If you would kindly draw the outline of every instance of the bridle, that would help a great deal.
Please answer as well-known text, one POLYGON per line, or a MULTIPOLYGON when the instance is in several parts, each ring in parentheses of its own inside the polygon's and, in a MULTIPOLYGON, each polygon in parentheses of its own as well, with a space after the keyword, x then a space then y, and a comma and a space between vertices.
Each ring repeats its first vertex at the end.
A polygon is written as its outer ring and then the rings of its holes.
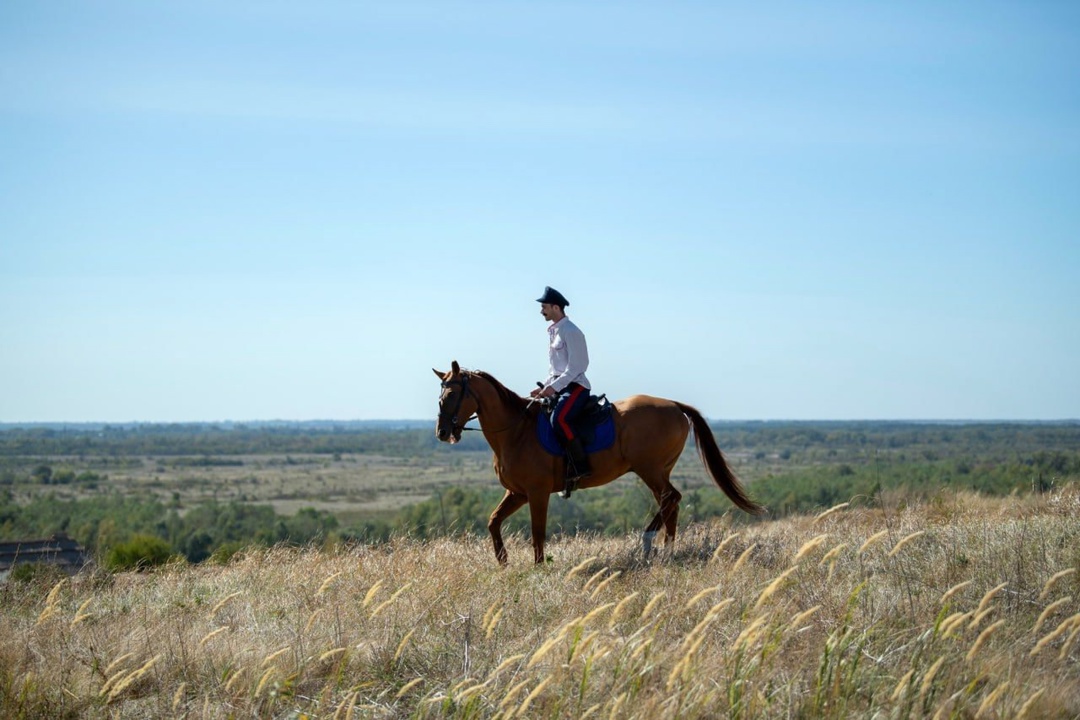
POLYGON ((478 415, 474 413, 463 422, 459 424, 459 413, 464 400, 467 395, 471 395, 478 400, 469 388, 467 374, 461 373, 461 380, 443 380, 440 386, 445 389, 460 386, 462 391, 457 397, 452 410, 440 407, 439 420, 441 424, 449 422, 452 434, 459 434, 464 431, 474 431, 477 429, 464 426, 478 415))

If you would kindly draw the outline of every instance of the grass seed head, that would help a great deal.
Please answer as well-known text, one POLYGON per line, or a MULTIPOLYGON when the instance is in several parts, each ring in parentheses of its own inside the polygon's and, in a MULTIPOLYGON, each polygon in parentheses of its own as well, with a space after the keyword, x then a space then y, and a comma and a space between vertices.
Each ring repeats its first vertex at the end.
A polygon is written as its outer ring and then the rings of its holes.
POLYGON ((842 542, 836 545, 825 554, 819 562, 819 566, 822 566, 836 559, 847 546, 847 543, 842 542))
POLYGON ((728 573, 729 578, 730 577, 734 576, 745 564, 758 546, 756 542, 745 549, 740 555, 728 573))
POLYGON ((615 606, 615 602, 608 602, 598 607, 591 611, 582 618, 581 625, 586 626, 604 612, 615 606))
POLYGON ((643 609, 639 619, 643 619, 650 615, 656 607, 667 595, 666 591, 661 590, 653 595, 643 609))
POLYGON ((521 653, 509 657, 502 661, 489 675, 489 679, 493 679, 509 667, 520 662, 527 654, 521 653))
POLYGON ((354 714, 354 710, 359 693, 353 692, 347 695, 338 705, 333 716, 333 720, 352 720, 354 714))
POLYGON ((1040 601, 1045 599, 1049 594, 1056 583, 1063 578, 1073 574, 1076 572, 1076 568, 1071 568, 1057 572, 1046 581, 1039 597, 1040 601))
POLYGON ((1064 620, 1052 631, 1039 640, 1029 654, 1031 656, 1035 656, 1045 648, 1049 644, 1069 631, 1072 626, 1074 621, 1080 619, 1080 613, 1064 620))
POLYGON ((228 626, 221 626, 206 634, 199 642, 199 647, 201 648, 206 645, 209 641, 218 635, 228 630, 228 626))
POLYGON ((826 518, 847 508, 850 504, 848 501, 834 506, 819 514, 814 518, 813 523, 816 524, 820 522, 826 518))
POLYGON ((622 574, 622 571, 616 571, 597 585, 591 594, 589 599, 594 599, 617 578, 622 574))
POLYGON ((978 613, 983 611, 993 599, 998 594, 1008 585, 1008 582, 1004 582, 993 588, 985 593, 978 606, 976 612, 978 613))
POLYGON ((689 610, 706 598, 718 592, 720 585, 703 589, 688 600, 684 607, 685 610, 689 610))
POLYGON ((531 704, 544 690, 551 682, 553 678, 550 676, 546 678, 534 688, 524 700, 518 709, 517 714, 518 717, 525 717, 528 709, 531 704))
POLYGON ((609 627, 613 627, 620 617, 627 605, 639 596, 639 592, 635 591, 622 598, 618 603, 612 612, 609 622, 609 627))
POLYGON ((808 609, 793 616, 787 627, 794 631, 798 630, 807 619, 816 613, 823 607, 820 603, 808 609))
POLYGON ((712 554, 709 562, 717 561, 722 552, 723 552, 730 543, 740 536, 741 532, 735 532, 727 537, 722 541, 719 544, 712 554))
POLYGON ((94 601, 93 595, 81 603, 77 610, 74 618, 71 623, 71 628, 88 618, 93 617, 91 613, 86 612, 87 608, 94 601))
POLYGON ((720 613, 735 602, 734 598, 729 597, 713 605, 708 611, 706 617, 710 616, 714 617, 719 616, 720 613))
POLYGON ((797 552, 793 559, 793 563, 797 564, 806 556, 813 552, 823 544, 827 538, 829 534, 821 534, 804 543, 797 552))
POLYGON ((47 595, 45 601, 45 605, 48 607, 55 605, 58 599, 61 590, 69 580, 67 578, 63 578, 55 584, 47 595))
POLYGON ((582 592, 588 592, 594 583, 598 581, 609 569, 606 565, 605 567, 593 574, 586 582, 582 588, 582 592))
POLYGON ((943 605, 957 593, 966 587, 972 584, 971 579, 957 584, 952 587, 943 594, 939 602, 943 605))
POLYGON ((514 699, 518 693, 528 685, 532 681, 528 678, 518 683, 509 689, 504 697, 499 704, 499 708, 505 710, 514 699))
POLYGON ((241 592, 234 592, 224 598, 214 605, 209 614, 211 618, 215 616, 231 601, 242 594, 241 592))
POLYGON ((255 697, 259 697, 266 686, 277 672, 276 667, 271 666, 264 672, 253 693, 255 697))
POLYGON ((916 670, 911 669, 901 678, 895 687, 890 699, 894 702, 898 701, 905 693, 916 670))
POLYGON ((1027 699, 1021 707, 1016 716, 1016 720, 1023 720, 1029 716, 1033 716, 1032 711, 1040 697, 1046 692, 1046 688, 1040 688, 1027 699))
POLYGON ((145 663, 139 668, 130 673, 119 682, 115 684, 106 699, 106 704, 110 704, 123 693, 126 689, 130 687, 149 672, 161 657, 161 655, 156 655, 145 663))
POLYGON ((590 556, 573 567, 565 576, 564 580, 569 580, 581 572, 591 564, 598 559, 597 556, 590 556))
POLYGON ((265 668, 275 661, 277 659, 291 650, 291 646, 285 646, 276 651, 271 653, 264 658, 260 665, 260 668, 265 668))
POLYGON ((754 619, 747 627, 743 629, 732 644, 731 649, 737 651, 742 647, 750 644, 756 636, 759 629, 765 622, 768 616, 767 614, 763 614, 754 619))
POLYGON ((383 585, 383 580, 380 579, 370 587, 362 602, 362 607, 367 608, 371 603, 383 585))
POLYGON ((57 615, 59 612, 55 604, 47 604, 38 617, 35 623, 35 627, 41 626, 44 623, 51 618, 57 615))
POLYGON ((337 579, 342 575, 344 571, 338 571, 328 576, 323 582, 315 594, 317 598, 327 592, 337 579))
POLYGON ((186 682, 181 682, 174 693, 171 708, 174 715, 176 715, 183 700, 187 684, 186 682))
POLYGON ((225 689, 227 693, 236 693, 236 688, 247 675, 249 670, 243 666, 230 674, 225 685, 225 689))
POLYGON ((564 632, 551 637, 540 646, 533 654, 525 668, 531 668, 540 662, 557 643, 564 637, 564 632))
POLYGON ((961 627, 964 623, 974 613, 970 612, 960 612, 954 613, 948 617, 941 623, 940 630, 942 637, 951 637, 953 633, 961 627))
POLYGON ((1037 634, 1046 620, 1058 609, 1062 606, 1067 604, 1072 601, 1072 596, 1066 596, 1048 605, 1043 611, 1037 619, 1033 627, 1032 633, 1037 634))
POLYGON ((1009 681, 1004 681, 996 688, 983 700, 974 716, 976 720, 986 716, 1004 693, 1009 685, 1009 681))
POLYGON ((116 658, 107 666, 103 672, 104 676, 109 676, 116 668, 132 657, 133 657, 134 653, 128 652, 116 658))
POLYGON ((1005 620, 1000 620, 985 628, 979 635, 967 654, 966 659, 968 662, 972 661, 982 646, 992 633, 1005 624, 1005 620))
POLYGON ((888 554, 888 557, 894 557, 908 544, 917 538, 925 534, 926 531, 921 530, 912 533, 901 539, 892 549, 888 554))
POLYGON ((971 621, 968 626, 968 630, 974 630, 981 624, 983 620, 993 612, 995 608, 992 606, 977 612, 971 621))
POLYGON ((489 639, 498 625, 504 611, 504 606, 499 606, 497 610, 488 621, 484 624, 485 634, 485 638, 489 639))
POLYGON ((344 647, 338 647, 324 652, 319 656, 318 661, 321 664, 334 659, 348 650, 344 647))
POLYGON ((765 588, 759 596, 754 606, 755 611, 758 609, 763 606, 800 566, 798 565, 793 565, 778 576, 765 588))
POLYGON ((1080 620, 1073 623, 1073 628, 1066 640, 1063 643, 1060 651, 1058 657, 1059 660, 1064 660, 1069 656, 1072 647, 1080 633, 1080 620))
POLYGON ((868 538, 860 547, 857 552, 857 554, 862 555, 871 547, 879 542, 887 536, 889 531, 887 529, 878 532, 868 538))
POLYGON ((415 626, 403 637, 396 650, 393 659, 396 663, 398 661, 405 649, 409 641, 416 631, 415 626))
POLYGON ((481 626, 486 629, 489 625, 491 618, 505 605, 498 599, 489 605, 482 618, 481 626))
POLYGON ((946 660, 946 656, 942 654, 931 666, 923 677, 920 687, 920 698, 925 698, 929 691, 933 685, 934 678, 946 660))

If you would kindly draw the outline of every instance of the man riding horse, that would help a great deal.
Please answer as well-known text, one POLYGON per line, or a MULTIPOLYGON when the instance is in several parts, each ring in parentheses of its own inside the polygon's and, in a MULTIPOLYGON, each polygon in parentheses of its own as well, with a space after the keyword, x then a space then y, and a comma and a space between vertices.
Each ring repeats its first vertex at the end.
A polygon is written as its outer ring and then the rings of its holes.
POLYGON ((548 286, 540 299, 542 316, 552 324, 548 326, 549 344, 549 373, 545 382, 531 392, 531 397, 554 398, 554 408, 549 417, 557 439, 567 453, 566 477, 561 497, 568 499, 578 482, 591 476, 588 458, 581 439, 574 427, 575 419, 588 401, 591 387, 585 373, 589 364, 588 348, 584 333, 567 317, 565 309, 570 303, 560 292, 548 286))
POLYGON ((681 494, 671 483, 671 476, 692 429, 701 461, 709 476, 736 506, 749 513, 760 514, 766 509, 751 499, 727 463, 705 418, 698 410, 684 402, 638 394, 612 403, 590 441, 584 441, 573 421, 588 396, 589 383, 584 374, 589 364, 584 334, 566 318, 567 299, 549 286, 539 300, 543 317, 551 322, 549 333, 550 372, 546 382, 532 392, 532 397, 559 398, 551 418, 544 417, 533 401, 525 399, 482 370, 465 370, 454 360, 449 371, 433 370, 441 384, 435 432, 441 442, 458 443, 467 423, 475 417, 494 454, 494 471, 506 493, 487 521, 497 562, 506 565, 508 558, 501 530, 504 521, 524 506, 529 505, 534 562, 543 563, 549 499, 557 491, 568 497, 571 487, 590 488, 601 486, 633 471, 652 492, 659 509, 644 530, 643 549, 649 554, 654 536, 663 528, 668 547, 675 541, 681 494), (548 442, 553 433, 563 442, 570 457, 569 467, 548 442), (611 429, 602 441, 600 428, 611 429), (586 444, 593 453, 586 459, 586 444))

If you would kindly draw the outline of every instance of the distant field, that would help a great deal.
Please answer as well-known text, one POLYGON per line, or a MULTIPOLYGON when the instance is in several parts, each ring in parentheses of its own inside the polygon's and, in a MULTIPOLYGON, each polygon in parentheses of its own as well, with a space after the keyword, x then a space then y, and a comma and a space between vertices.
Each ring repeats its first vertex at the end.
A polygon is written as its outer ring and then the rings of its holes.
POLYGON ((43 463, 60 470, 69 470, 77 475, 90 471, 108 477, 98 483, 45 486, 39 482, 19 487, 27 492, 49 489, 61 497, 86 497, 102 492, 139 495, 152 494, 166 501, 178 500, 182 507, 209 501, 267 503, 285 512, 302 507, 320 506, 344 512, 375 512, 393 510, 427 498, 443 486, 481 484, 491 480, 490 453, 472 452, 444 458, 399 458, 371 455, 264 454, 260 455, 182 457, 125 457, 122 461, 64 456, 34 458, 20 467, 24 473, 43 463))
MULTIPOLYGON (((84 498, 107 493, 141 496, 152 495, 183 508, 209 501, 269 504, 285 515, 304 507, 313 507, 348 516, 383 514, 420 502, 449 487, 480 488, 499 487, 492 466, 492 453, 477 435, 459 447, 430 447, 431 443, 412 442, 407 450, 385 455, 376 452, 281 452, 272 446, 265 452, 236 452, 228 446, 216 445, 199 454, 183 453, 194 448, 189 438, 175 438, 175 454, 143 454, 131 447, 100 449, 75 447, 82 438, 78 433, 51 443, 24 443, 23 449, 70 450, 63 453, 8 453, 0 457, 0 481, 23 499, 42 492, 53 492, 59 499, 84 498), (50 478, 35 476, 36 468, 49 467, 50 478)), ((694 452, 686 452, 672 477, 682 487, 699 487, 709 482, 694 452)), ((750 463, 749 452, 729 452, 729 460, 751 477, 770 466, 769 462, 750 463)), ((416 430, 400 430, 389 435, 416 440, 430 433, 416 430)))

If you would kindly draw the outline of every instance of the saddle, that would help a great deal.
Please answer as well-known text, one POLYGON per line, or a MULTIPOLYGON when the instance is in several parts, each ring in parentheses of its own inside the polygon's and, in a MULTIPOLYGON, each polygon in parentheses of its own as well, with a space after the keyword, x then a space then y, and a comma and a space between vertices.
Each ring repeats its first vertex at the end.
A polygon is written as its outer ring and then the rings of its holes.
MULTIPOLYGON (((609 448, 614 444, 615 434, 613 407, 604 394, 600 396, 590 395, 585 404, 574 420, 573 429, 581 439, 586 453, 596 452, 609 448)), ((545 450, 552 455, 563 456, 565 451, 558 441, 550 421, 551 405, 545 409, 547 416, 537 423, 537 438, 545 450)))

